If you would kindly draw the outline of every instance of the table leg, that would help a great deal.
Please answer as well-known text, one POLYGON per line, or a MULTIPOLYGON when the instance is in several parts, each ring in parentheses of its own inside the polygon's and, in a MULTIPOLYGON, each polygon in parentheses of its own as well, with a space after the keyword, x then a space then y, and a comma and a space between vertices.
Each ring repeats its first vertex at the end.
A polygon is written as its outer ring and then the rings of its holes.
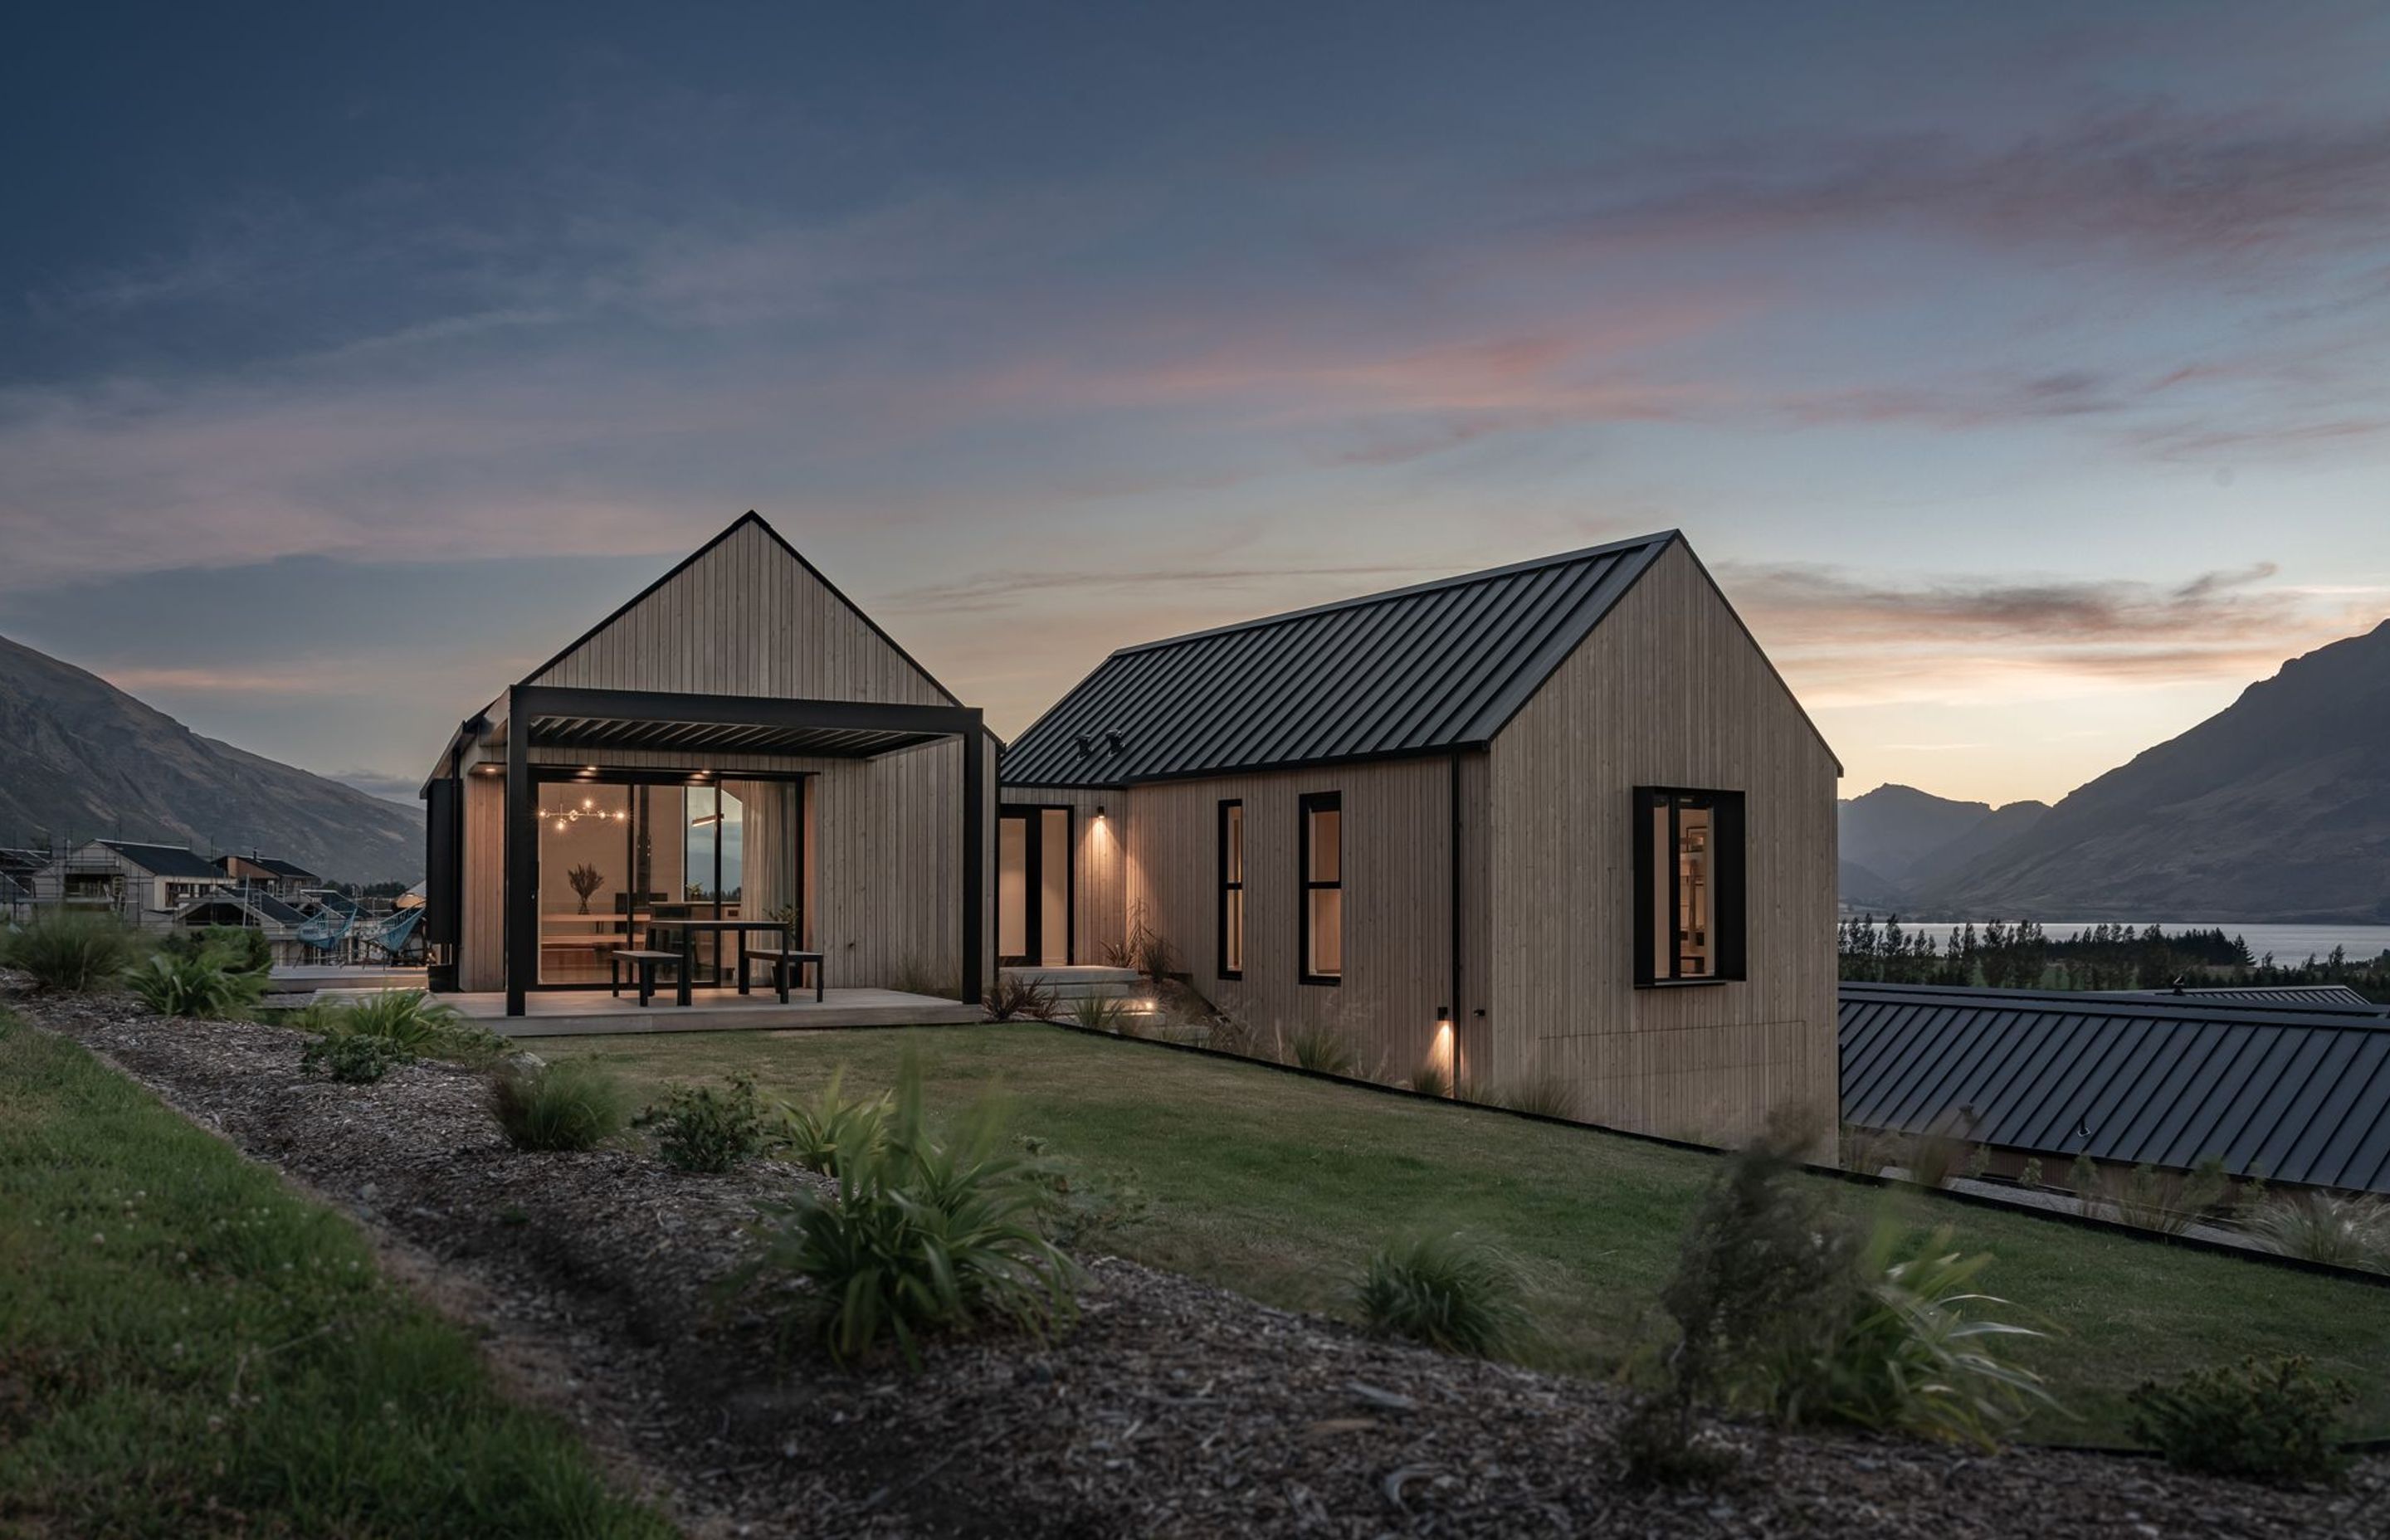
POLYGON ((738 947, 738 992, 744 996, 751 993, 746 932, 743 929, 736 932, 738 947))
POLYGON ((694 962, 694 930, 685 927, 681 930, 680 961, 675 1005, 681 1007, 689 1007, 692 1003, 691 980, 694 962))
POLYGON ((776 971, 778 1003, 786 1007, 790 1002, 790 989, 789 971, 793 965, 790 956, 793 949, 793 935, 791 927, 784 924, 782 928, 780 956, 776 971))

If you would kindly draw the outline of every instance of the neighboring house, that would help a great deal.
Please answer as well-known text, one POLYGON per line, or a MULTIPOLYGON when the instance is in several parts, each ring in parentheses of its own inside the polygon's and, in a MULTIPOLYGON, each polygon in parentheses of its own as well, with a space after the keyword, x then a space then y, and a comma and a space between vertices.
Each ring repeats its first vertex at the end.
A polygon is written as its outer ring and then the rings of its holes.
POLYGON ((1781 1109, 1831 1134, 1835 1105, 1836 759, 1681 536, 1670 532, 1119 649, 1010 745, 1001 760, 996 902, 999 954, 1008 963, 1096 963, 1147 928, 1201 994, 1269 1044, 1312 1029, 1343 1033, 1364 1072, 1406 1079, 1422 1065, 1492 1090, 1561 1081, 1582 1119, 1711 1141, 1748 1135, 1781 1109))
POLYGON ((234 885, 213 889, 188 901, 173 917, 173 925, 188 928, 228 926, 258 930, 272 947, 276 963, 300 960, 297 933, 306 917, 299 908, 276 894, 259 888, 234 885))
POLYGON ((292 862, 252 853, 249 855, 225 854, 216 865, 230 880, 265 891, 286 899, 298 899, 309 890, 322 885, 325 879, 292 862))
POLYGON ((1989 1150, 1995 1173, 2015 1176, 2026 1160, 2038 1160, 2044 1180, 2058 1184, 2077 1154, 2116 1169, 2144 1164, 2186 1171, 2215 1158, 2233 1175, 2262 1174, 2268 1182, 2355 1190, 2390 1191, 2390 1009, 2377 1005, 2324 1008, 2167 994, 2131 995, 1849 982, 1841 986, 1840 1041, 1843 1119, 1848 1127, 1895 1135, 1936 1135, 1989 1150))
POLYGON ((228 880, 214 863, 187 847, 117 840, 96 840, 59 854, 32 875, 34 903, 112 913, 131 924, 161 925, 193 898, 224 885, 228 880))
MULTIPOLYGON (((981 712, 961 703, 761 519, 751 512, 476 713, 449 741, 421 792, 429 805, 425 929, 434 988, 506 993, 505 1009, 520 1016, 532 991, 607 989, 610 952, 643 941, 655 923, 790 918, 803 944, 824 953, 829 985, 942 989, 975 1004, 993 972, 984 900, 993 772, 981 712)), ((729 984, 732 952, 707 934, 699 984, 729 984)))

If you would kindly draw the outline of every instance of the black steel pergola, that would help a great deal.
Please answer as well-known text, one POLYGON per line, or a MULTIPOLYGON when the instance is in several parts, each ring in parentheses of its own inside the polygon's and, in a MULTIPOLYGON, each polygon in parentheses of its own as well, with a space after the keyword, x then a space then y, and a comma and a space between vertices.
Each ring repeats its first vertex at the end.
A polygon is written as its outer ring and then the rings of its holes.
POLYGON ((517 685, 507 695, 503 936, 508 1015, 523 1016, 527 985, 538 970, 537 797, 530 757, 532 748, 622 749, 713 754, 745 752, 867 759, 954 737, 962 740, 961 966, 964 1004, 979 1004, 982 993, 986 770, 983 713, 976 708, 517 685))

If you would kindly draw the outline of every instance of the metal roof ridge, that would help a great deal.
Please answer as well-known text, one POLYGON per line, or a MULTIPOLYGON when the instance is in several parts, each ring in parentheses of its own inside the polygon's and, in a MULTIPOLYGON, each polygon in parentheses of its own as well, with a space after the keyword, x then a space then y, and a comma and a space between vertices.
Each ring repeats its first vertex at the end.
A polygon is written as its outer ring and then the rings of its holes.
POLYGON ((1431 580, 1128 645, 1115 648, 1107 659, 1124 657, 1242 631, 1257 629, 1338 611, 1631 550, 1660 545, 1680 536, 1680 530, 1669 529, 1621 540, 1431 580))

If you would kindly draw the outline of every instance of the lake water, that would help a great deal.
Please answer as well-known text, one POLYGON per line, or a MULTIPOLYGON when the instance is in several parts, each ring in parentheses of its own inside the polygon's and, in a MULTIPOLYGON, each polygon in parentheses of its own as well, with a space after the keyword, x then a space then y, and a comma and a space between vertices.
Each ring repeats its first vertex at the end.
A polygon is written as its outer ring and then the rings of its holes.
MULTIPOLYGON (((2351 961, 2371 960, 2390 948, 2390 926, 2317 924, 2237 924, 2227 922, 2191 922, 2160 920, 2155 922, 2169 934, 2190 930, 2221 929, 2227 936, 2244 939, 2253 956, 2262 960, 2269 952, 2278 965, 2294 966, 2312 956, 2319 960, 2329 956, 2335 946, 2345 947, 2351 961)), ((1945 944, 1964 924, 1903 922, 1904 932, 1925 932, 1945 944)), ((2090 928, 2094 922, 2042 921, 2042 929, 2052 940, 2066 939, 2090 928)), ((2146 930, 2151 921, 2135 921, 2132 929, 2146 930)), ((1975 921, 1979 937, 1987 922, 1975 921)))

